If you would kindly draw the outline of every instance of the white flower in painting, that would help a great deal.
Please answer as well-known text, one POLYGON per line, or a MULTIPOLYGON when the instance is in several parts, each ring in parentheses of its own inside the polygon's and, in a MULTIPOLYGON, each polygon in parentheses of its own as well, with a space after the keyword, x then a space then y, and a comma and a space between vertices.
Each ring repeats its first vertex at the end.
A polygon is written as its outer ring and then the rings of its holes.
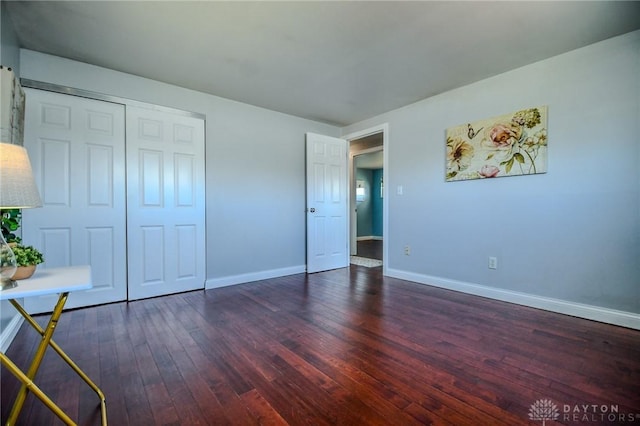
POLYGON ((447 138, 447 168, 449 172, 458 172, 466 169, 469 165, 474 154, 474 147, 460 138, 447 138))

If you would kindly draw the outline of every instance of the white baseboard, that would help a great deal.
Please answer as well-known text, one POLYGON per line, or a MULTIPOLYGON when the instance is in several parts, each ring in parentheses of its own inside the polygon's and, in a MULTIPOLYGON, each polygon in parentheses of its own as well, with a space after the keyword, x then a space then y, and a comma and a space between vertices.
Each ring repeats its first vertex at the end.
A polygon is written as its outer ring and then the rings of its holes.
POLYGON ((359 236, 361 237, 357 237, 357 241, 375 240, 379 240, 382 241, 384 237, 380 236, 359 236))
POLYGON ((470 283, 413 273, 395 269, 387 268, 386 275, 391 277, 461 292, 531 307, 559 313, 640 330, 640 314, 567 301, 496 288, 470 283))
POLYGON ((306 265, 297 266, 263 271, 219 278, 207 279, 205 283, 205 289, 211 289, 250 282, 279 277, 302 273, 306 273, 306 265))
POLYGON ((17 311, 14 316, 9 322, 0 335, 0 351, 5 354, 11 343, 17 334, 24 320, 24 318, 17 311))

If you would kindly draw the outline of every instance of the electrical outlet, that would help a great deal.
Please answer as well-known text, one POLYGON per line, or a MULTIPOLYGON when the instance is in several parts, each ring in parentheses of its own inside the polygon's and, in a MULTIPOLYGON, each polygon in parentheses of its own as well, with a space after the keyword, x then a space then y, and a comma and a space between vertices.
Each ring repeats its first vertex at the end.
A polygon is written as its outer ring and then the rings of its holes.
POLYGON ((409 247, 408 245, 404 247, 404 254, 408 256, 410 255, 410 245, 409 247))
POLYGON ((491 269, 497 269, 498 265, 498 262, 497 257, 489 257, 488 262, 488 268, 491 269))

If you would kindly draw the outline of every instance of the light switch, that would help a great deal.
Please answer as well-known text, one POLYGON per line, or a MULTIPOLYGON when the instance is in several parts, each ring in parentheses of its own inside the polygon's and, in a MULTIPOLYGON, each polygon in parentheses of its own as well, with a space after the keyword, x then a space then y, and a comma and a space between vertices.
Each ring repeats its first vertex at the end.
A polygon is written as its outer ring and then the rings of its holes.
POLYGON ((398 185, 397 188, 397 195, 403 195, 403 187, 402 185, 398 185))

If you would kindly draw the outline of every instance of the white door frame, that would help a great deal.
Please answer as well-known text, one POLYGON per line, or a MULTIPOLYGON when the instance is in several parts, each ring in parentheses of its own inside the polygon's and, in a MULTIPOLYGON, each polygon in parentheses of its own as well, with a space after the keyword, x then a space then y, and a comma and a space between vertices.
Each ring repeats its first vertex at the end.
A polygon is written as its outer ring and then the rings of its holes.
MULTIPOLYGON (((383 275, 387 275, 388 261, 388 220, 389 216, 388 211, 388 198, 390 185, 388 160, 389 134, 389 127, 388 122, 362 130, 341 136, 349 142, 374 134, 382 133, 383 137, 383 145, 382 143, 383 155, 384 184, 383 193, 383 275)), ((352 198, 355 197, 355 171, 353 165, 353 156, 358 153, 350 153, 349 170, 349 188, 351 189, 350 202, 350 213, 351 219, 349 222, 349 242, 351 238, 352 229, 355 225, 355 220, 353 213, 352 198)))

